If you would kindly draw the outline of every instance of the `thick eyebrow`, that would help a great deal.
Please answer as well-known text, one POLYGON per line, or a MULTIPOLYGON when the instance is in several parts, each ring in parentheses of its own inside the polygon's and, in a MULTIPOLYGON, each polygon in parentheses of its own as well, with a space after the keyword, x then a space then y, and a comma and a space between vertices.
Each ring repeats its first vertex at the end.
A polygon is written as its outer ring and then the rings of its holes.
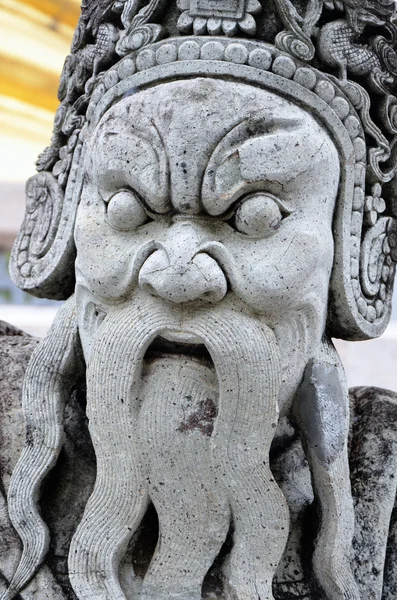
POLYGON ((95 136, 92 151, 95 152, 93 160, 94 172, 94 178, 99 186, 107 193, 117 191, 117 187, 125 185, 133 187, 145 200, 155 212, 163 212, 168 209, 169 193, 169 176, 168 161, 165 148, 156 127, 138 128, 129 122, 129 130, 117 130, 116 125, 112 123, 113 126, 108 129, 104 128, 95 136), (102 153, 105 147, 106 152, 102 153))
POLYGON ((212 159, 207 167, 203 182, 202 204, 208 213, 215 216, 224 213, 230 208, 231 204, 243 194, 256 188, 260 184, 264 184, 270 193, 280 193, 285 185, 294 180, 301 174, 309 169, 325 157, 320 151, 323 143, 314 136, 307 141, 308 125, 301 121, 294 122, 290 128, 275 129, 271 132, 267 132, 252 136, 245 137, 245 140, 231 145, 227 144, 227 140, 222 140, 217 153, 213 153, 212 159))
POLYGON ((254 141, 290 133, 302 128, 303 122, 301 118, 269 114, 269 108, 265 111, 257 112, 234 125, 217 143, 208 161, 203 177, 201 189, 202 203, 210 214, 220 214, 228 209, 229 205, 233 202, 236 190, 237 179, 242 183, 240 154, 242 149, 246 144, 254 141), (227 176, 228 181, 220 190, 217 184, 217 177, 223 168, 228 171, 227 176))
POLYGON ((290 117, 269 115, 267 110, 265 114, 256 112, 254 116, 249 116, 232 126, 227 133, 222 136, 215 146, 208 161, 207 172, 213 162, 220 164, 227 159, 229 155, 236 151, 237 147, 247 140, 256 137, 262 137, 267 134, 271 134, 281 129, 285 131, 291 131, 302 127, 302 120, 295 117, 290 117))

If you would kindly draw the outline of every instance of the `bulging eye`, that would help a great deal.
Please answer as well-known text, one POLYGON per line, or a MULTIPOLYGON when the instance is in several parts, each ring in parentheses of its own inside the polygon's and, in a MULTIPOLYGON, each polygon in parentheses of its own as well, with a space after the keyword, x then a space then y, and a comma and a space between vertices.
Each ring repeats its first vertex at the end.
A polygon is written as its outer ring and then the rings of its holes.
POLYGON ((256 193, 247 197, 238 206, 235 213, 235 226, 238 231, 252 237, 259 238, 268 236, 274 233, 280 226, 283 216, 279 204, 274 197, 265 193, 256 193))
POLYGON ((125 231, 133 230, 146 223, 149 219, 145 209, 136 193, 129 190, 121 190, 111 197, 107 204, 107 218, 110 225, 117 229, 125 231))

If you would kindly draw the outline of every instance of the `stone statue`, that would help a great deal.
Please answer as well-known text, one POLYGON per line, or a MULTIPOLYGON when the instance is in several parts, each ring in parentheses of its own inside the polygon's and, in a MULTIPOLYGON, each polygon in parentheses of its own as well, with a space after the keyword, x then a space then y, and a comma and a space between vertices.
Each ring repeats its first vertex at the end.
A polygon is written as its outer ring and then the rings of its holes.
MULTIPOLYGON (((8 514, 24 545, 19 564, 2 600, 11 600, 30 582, 47 555, 51 537, 39 506, 43 481, 56 464, 64 439, 64 411, 74 387, 86 380, 89 433, 96 456, 95 484, 71 536, 67 573, 70 589, 50 598, 161 600, 312 598, 348 600, 392 598, 395 568, 382 581, 396 484, 383 489, 384 504, 371 512, 352 496, 348 446, 351 411, 344 372, 330 337, 359 340, 380 336, 389 322, 397 248, 395 179, 396 169, 397 100, 394 94, 397 74, 395 7, 393 0, 321 0, 260 2, 256 0, 149 0, 83 0, 81 18, 62 74, 52 143, 37 160, 38 173, 27 182, 26 217, 14 247, 10 269, 16 285, 38 296, 66 299, 48 336, 35 348, 26 374, 23 397, 27 439, 8 488, 8 514), (361 556, 375 549, 383 557, 381 571, 373 586, 360 574, 360 535, 379 515, 379 524, 371 542, 362 543, 361 556), (139 533, 151 503, 158 518, 158 535, 142 574, 127 553, 144 552, 148 542, 139 533), (319 512, 315 533, 302 521, 303 507, 314 500, 319 512), (207 577, 217 569, 221 590, 207 577)), ((384 425, 395 445, 378 469, 386 479, 397 466, 396 433, 389 422, 384 425)), ((365 447, 355 461, 357 470, 369 451, 365 447)), ((395 416, 395 399, 383 400, 395 416)))

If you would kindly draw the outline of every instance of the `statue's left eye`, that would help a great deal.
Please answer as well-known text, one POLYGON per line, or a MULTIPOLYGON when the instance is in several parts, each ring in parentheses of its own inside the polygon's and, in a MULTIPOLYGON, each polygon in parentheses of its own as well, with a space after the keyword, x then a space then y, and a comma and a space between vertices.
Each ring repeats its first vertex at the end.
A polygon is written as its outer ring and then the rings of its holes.
POLYGON ((280 207, 280 203, 271 195, 262 192, 258 192, 249 195, 242 200, 235 211, 235 226, 238 231, 252 237, 256 238, 267 237, 275 232, 280 226, 283 216, 280 207))
POLYGON ((114 194, 107 203, 107 219, 110 225, 117 229, 125 231, 133 230, 144 224, 150 220, 144 207, 137 194, 130 190, 122 190, 114 194))

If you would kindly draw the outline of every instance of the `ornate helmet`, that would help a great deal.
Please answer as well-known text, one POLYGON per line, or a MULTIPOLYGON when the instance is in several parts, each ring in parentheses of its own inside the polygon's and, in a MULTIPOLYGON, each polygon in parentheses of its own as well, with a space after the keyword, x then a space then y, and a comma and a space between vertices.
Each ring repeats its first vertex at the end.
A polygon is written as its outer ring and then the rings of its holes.
POLYGON ((26 184, 27 202, 25 219, 13 250, 11 261, 11 276, 19 287, 37 296, 60 299, 68 297, 74 289, 74 221, 83 181, 82 159, 85 142, 106 110, 132 89, 139 90, 155 83, 198 76, 224 78, 271 90, 305 108, 327 128, 339 152, 342 172, 334 219, 335 258, 330 287, 328 333, 333 336, 353 340, 372 338, 381 335, 389 321, 397 252, 396 142, 397 138, 397 81, 396 14, 395 0, 184 0, 83 0, 81 16, 63 69, 59 90, 60 105, 56 114, 52 141, 37 160, 37 173, 26 184))

